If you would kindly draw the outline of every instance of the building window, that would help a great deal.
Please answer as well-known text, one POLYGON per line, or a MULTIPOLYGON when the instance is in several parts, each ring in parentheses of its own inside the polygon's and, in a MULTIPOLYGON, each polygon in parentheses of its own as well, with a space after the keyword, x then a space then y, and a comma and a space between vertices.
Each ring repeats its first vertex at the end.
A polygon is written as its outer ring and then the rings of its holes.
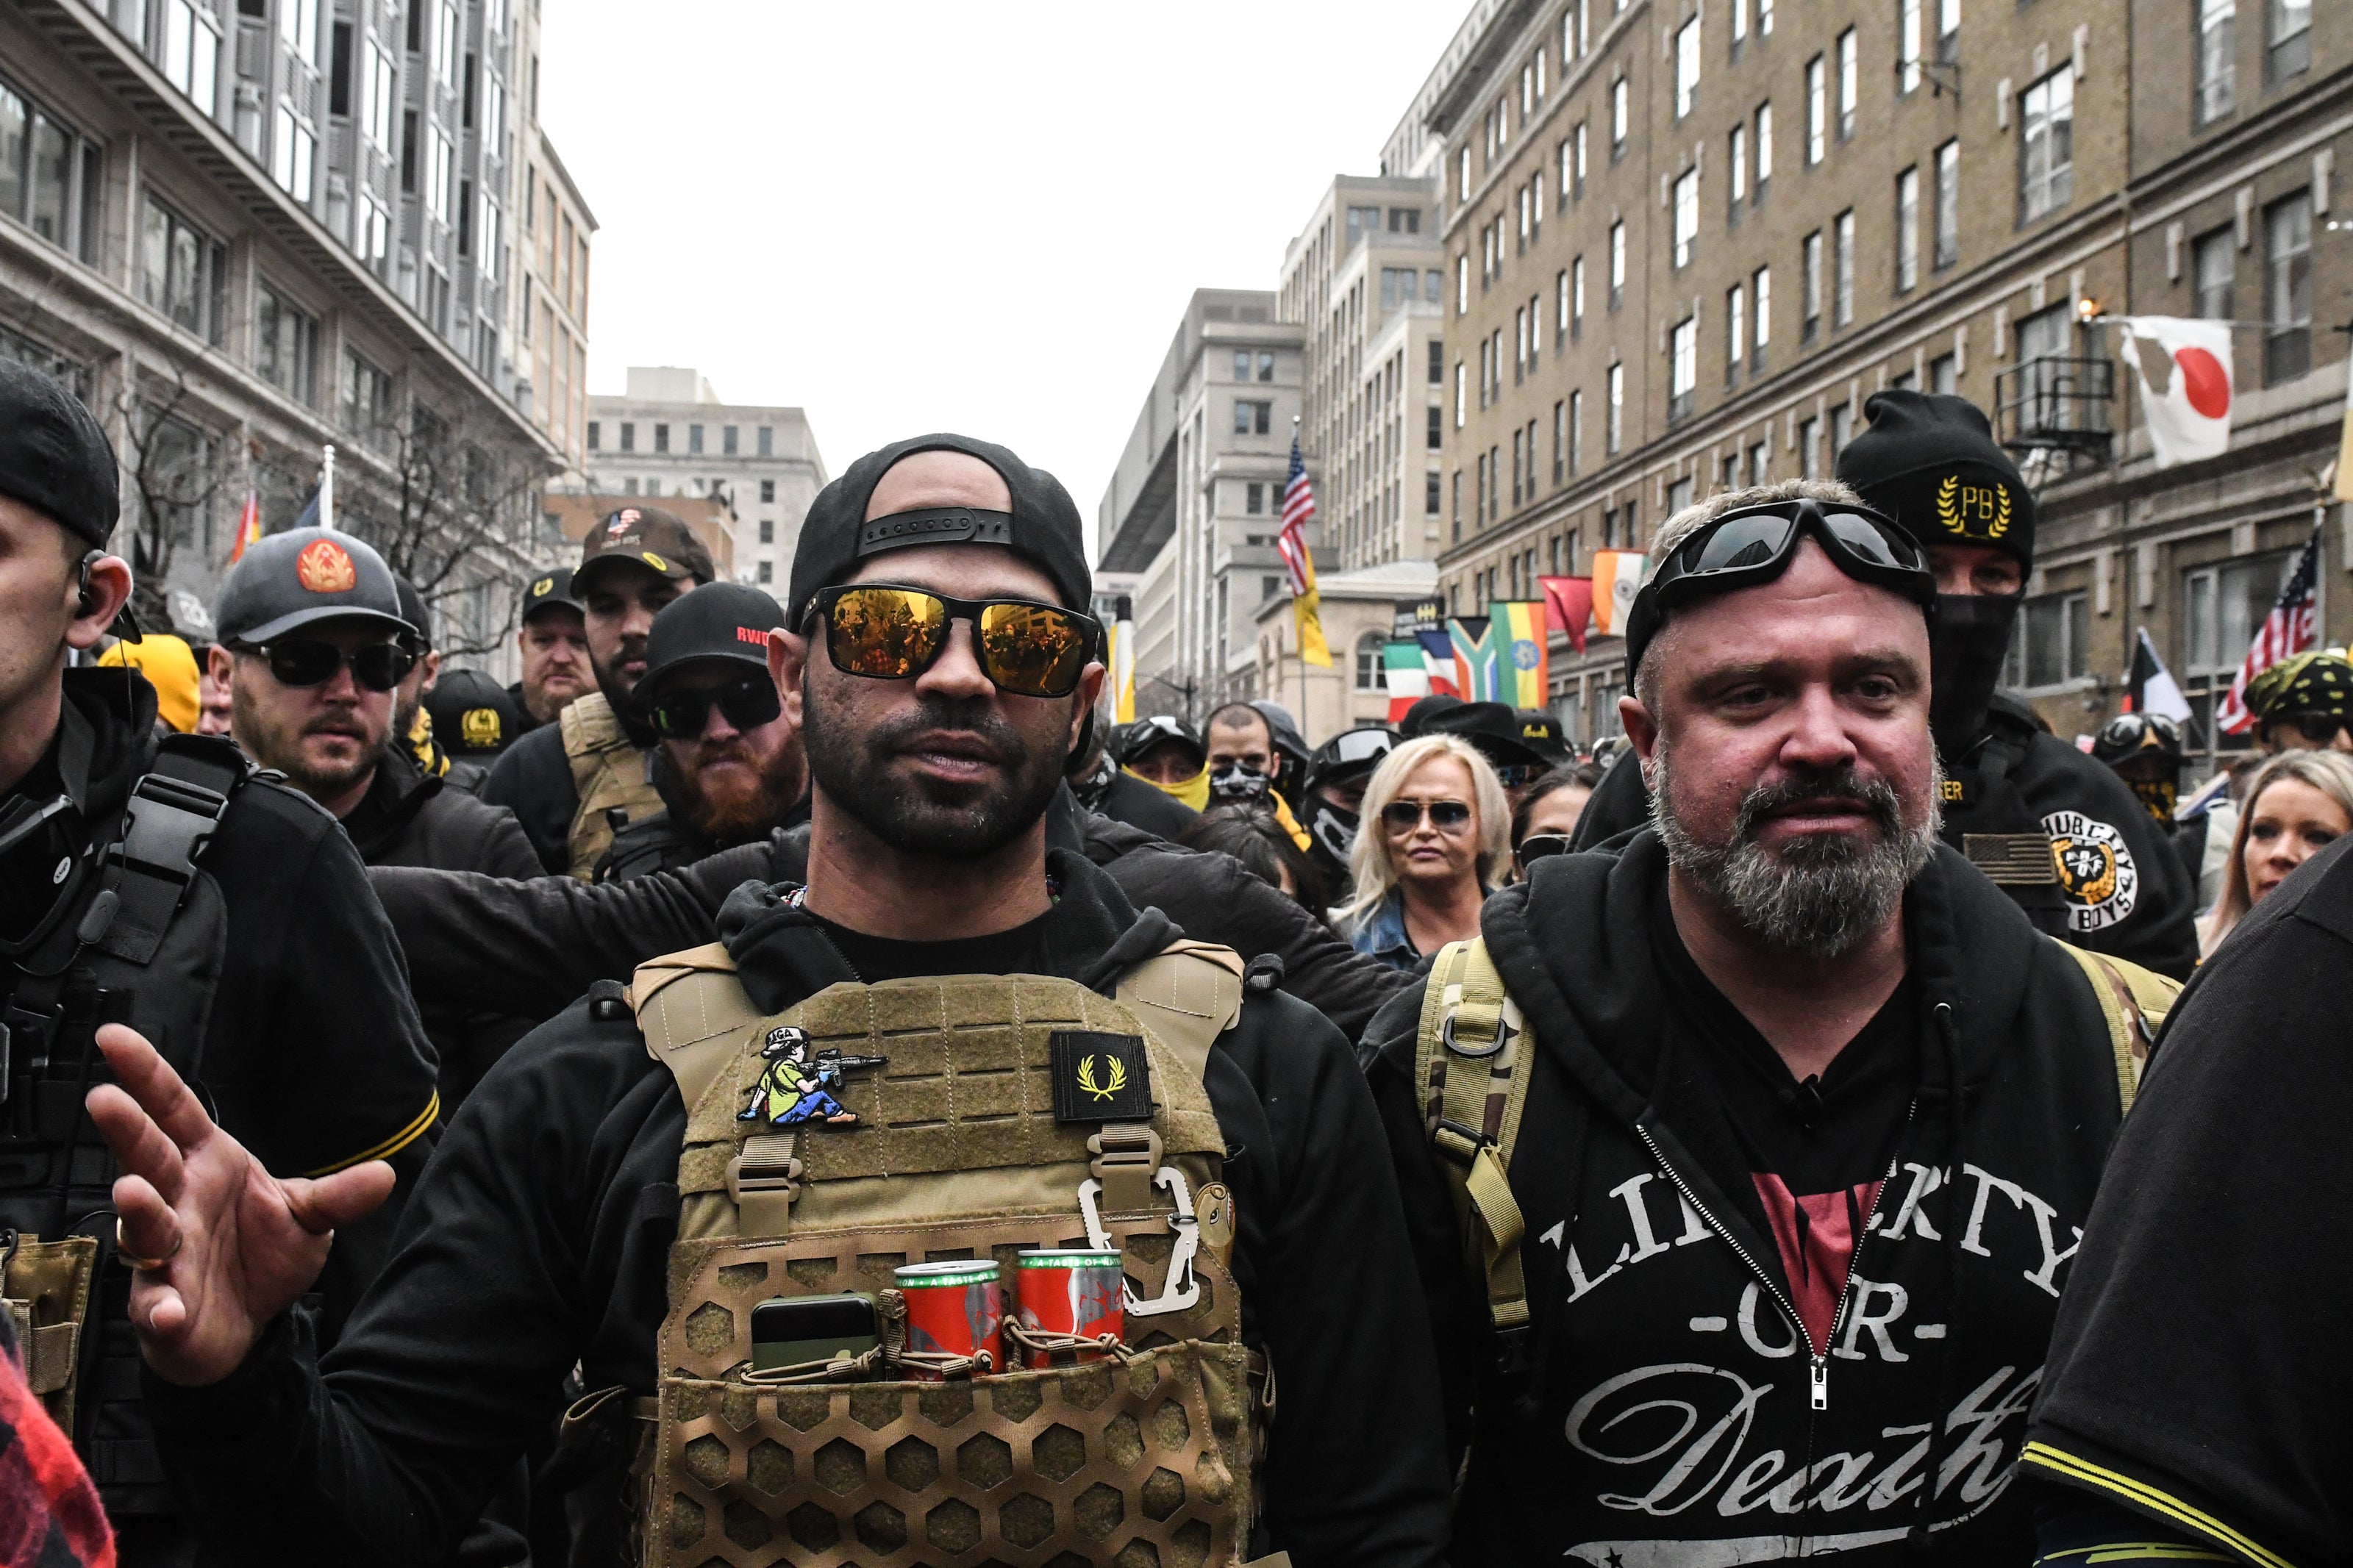
POLYGON ((759 426, 757 434, 757 455, 763 458, 774 457, 774 428, 770 426, 759 426))
POLYGON ((1770 337, 1770 310, 1771 279, 1769 266, 1757 268, 1751 277, 1754 314, 1750 336, 1752 350, 1752 371, 1761 372, 1765 366, 1770 337))
POLYGON ((1625 225, 1622 220, 1612 225, 1609 233, 1609 307, 1613 312, 1620 308, 1627 279, 1627 239, 1625 225))
POLYGON ((626 454, 635 451, 636 425, 632 422, 622 422, 619 426, 620 439, 619 450, 626 454))
POLYGON ((1244 486, 1244 510, 1247 515, 1263 515, 1266 487, 1262 482, 1252 481, 1244 486))
MULTIPOLYGON (((1258 354, 1256 380, 1261 383, 1271 383, 1274 380, 1275 354, 1271 352, 1262 352, 1258 354)), ((1409 301, 1411 295, 1411 275, 1408 272, 1405 294, 1405 299, 1409 301)))
POLYGON ((144 302, 189 331, 216 345, 222 341, 225 312, 226 249, 149 194, 143 206, 141 251, 142 289, 144 302))
POLYGON ((1611 91, 1611 121, 1612 142, 1611 153, 1613 163, 1625 154, 1630 115, 1630 86, 1628 79, 1621 77, 1613 81, 1611 91))
POLYGON ((1607 375, 1606 447, 1608 452, 1614 455, 1621 449, 1623 437, 1624 387, 1624 367, 1622 363, 1609 365, 1607 375))
MULTIPOLYGON (((737 426, 731 425, 722 426, 722 444, 723 455, 733 457, 739 454, 739 432, 737 426)), ((774 481, 763 481, 764 487, 772 485, 774 481)), ((767 496, 764 489, 764 500, 767 496)))
POLYGON ((1454 389, 1454 427, 1459 430, 1464 426, 1466 410, 1466 382, 1467 378, 1465 363, 1458 358, 1455 366, 1454 389))
POLYGON ((1761 441, 1751 444, 1747 450, 1746 483, 1751 487, 1768 483, 1770 451, 1770 441, 1761 441))
POLYGON ((1829 411, 1830 460, 1833 473, 1840 456, 1852 436, 1852 426, 1853 405, 1850 402, 1832 405, 1829 411))
POLYGON ((1580 199, 1584 192, 1588 168, 1588 123, 1581 121, 1576 127, 1571 139, 1574 160, 1574 192, 1580 199))
POLYGON ((266 282, 256 285, 255 368, 263 378, 305 405, 315 402, 318 324, 314 318, 291 305, 266 282))
POLYGON ((1957 394, 1957 362, 1955 354, 1947 353, 1934 358, 1928 363, 1929 383, 1927 390, 1934 393, 1949 395, 1957 394))
POLYGON ((1747 192, 1746 142, 1746 127, 1743 124, 1734 126, 1729 133, 1727 152, 1728 181, 1728 216, 1730 221, 1736 223, 1747 192))
POLYGON ((2268 0, 2266 80, 2273 85, 2310 68, 2312 0, 2268 0))
POLYGON ((2192 246, 2192 275, 2198 317, 2228 321, 2234 317, 2235 237, 2232 226, 2225 226, 2198 237, 2192 246))
POLYGON ((307 204, 311 197, 316 139, 310 129, 302 123, 281 103, 276 110, 270 174, 277 184, 298 200, 307 204))
POLYGON ((1907 94, 1916 89, 1922 82, 1922 0, 1898 0, 1899 19, 1897 47, 1899 92, 1907 94))
POLYGON ((601 421, 587 421, 586 430, 586 449, 590 451, 601 451, 601 421))
POLYGON ((1693 504, 1695 484, 1693 476, 1684 476, 1672 480, 1667 488, 1665 515, 1671 519, 1693 504))
MULTIPOLYGON (((164 69, 168 79, 209 118, 215 108, 217 90, 217 69, 220 37, 218 25, 209 5, 198 5, 192 0, 166 0, 164 8, 164 69)), ((303 12, 299 24, 309 46, 301 51, 306 62, 316 68, 315 15, 309 7, 288 7, 303 12)))
POLYGON ((1958 194, 1959 147, 1957 138, 1942 143, 1936 153, 1936 190, 1935 267, 1941 269, 1955 265, 1958 260, 1959 240, 1958 194))
MULTIPOLYGON (((1511 504, 1516 510, 1523 500, 1524 431, 1515 427, 1512 436, 1511 504)), ((1533 468, 1533 453, 1526 453, 1525 458, 1526 468, 1533 468)))
POLYGON ((1819 420, 1810 416, 1799 421, 1798 427, 1798 442, 1800 474, 1802 478, 1816 479, 1822 477, 1819 454, 1819 420))
POLYGON ((1898 291, 1908 291, 1916 286, 1919 279, 1918 214, 1919 195, 1919 174, 1916 166, 1905 169, 1898 176, 1896 184, 1895 286, 1898 291))
POLYGON ((1569 333, 1572 339, 1581 338, 1583 321, 1585 314, 1586 282, 1586 259, 1580 255, 1574 258, 1570 268, 1569 310, 1569 333))
POLYGON ((704 450, 704 426, 699 424, 691 424, 688 427, 688 451, 690 455, 702 455, 704 450))
POLYGON ((1378 232, 1380 226, 1381 210, 1377 207, 1351 206, 1345 209, 1345 222, 1347 247, 1352 247, 1367 233, 1378 232))
POLYGON ((451 225, 454 216, 453 201, 455 183, 455 149, 446 135, 437 126, 428 131, 426 199, 428 209, 444 226, 451 225))
POLYGON ((2211 736, 2210 720, 2214 703, 2229 689, 2258 630, 2262 627, 2292 568, 2296 552, 2289 551, 2240 558, 2187 570, 2182 580, 2185 636, 2180 662, 2181 684, 2193 710, 2193 729, 2211 736))
POLYGON ((1360 636, 1355 649, 1355 689, 1362 692, 1387 690, 1384 658, 1386 637, 1375 630, 1360 636))
POLYGON ((1817 55, 1807 63, 1805 74, 1807 102, 1807 132, 1806 160, 1809 165, 1819 164, 1825 155, 1828 137, 1828 80, 1826 61, 1824 56, 1817 55))
POLYGON ((1440 476, 1435 470, 1426 473, 1425 501, 1425 516, 1433 519, 1440 515, 1440 509, 1441 491, 1440 476))
POLYGON ((2264 358, 2266 384, 2304 374, 2311 364, 2312 292, 2310 268, 2312 229, 2312 197, 2308 189, 2272 204, 2264 212, 2266 277, 2265 280, 2264 358))
POLYGON ((56 119, 49 111, 0 81, 0 213, 24 223, 42 239, 88 261, 96 260, 101 152, 56 119))
POLYGON ((1673 328, 1671 340, 1671 397, 1669 414, 1671 420, 1681 420, 1693 411, 1696 377, 1696 318, 1686 317, 1673 328))
POLYGON ((2081 591, 2041 595, 2025 600, 2013 630, 2010 648, 2003 668, 2002 685, 2018 689, 2048 689, 2081 679, 2088 674, 2088 609, 2086 595, 2081 591))
POLYGON ((764 479, 759 481, 759 500, 764 504, 774 504, 776 498, 776 480, 772 479, 764 479))
POLYGON ((1759 106, 1755 115, 1756 169, 1753 205, 1762 206, 1766 202, 1773 163, 1773 115, 1771 104, 1767 102, 1759 106))
POLYGON ((1440 449, 1442 443, 1442 411, 1433 405, 1426 409, 1426 449, 1432 451, 1440 449))
POLYGON ((774 561, 764 559, 757 563, 756 574, 757 582, 764 586, 774 583, 774 561))
POLYGON ((1695 168, 1678 176, 1673 186, 1673 267, 1679 270, 1692 262, 1699 219, 1699 171, 1695 168))
POLYGON ((1839 215, 1834 223, 1834 297, 1833 325, 1842 327, 1852 323, 1854 317, 1855 248, 1855 217, 1851 209, 1839 215))
POLYGON ((1568 401, 1567 455, 1567 472, 1573 476, 1580 468, 1583 423, 1583 398, 1581 389, 1570 392, 1568 401))
POLYGON ((1824 237, 1820 229, 1808 234, 1803 241, 1801 275, 1803 298, 1801 342, 1812 342, 1820 332, 1824 278, 1824 237))
POLYGON ((2065 65, 2027 89, 2021 98, 2020 180, 2021 221, 2032 221, 2066 204, 2072 199, 2072 118, 2073 78, 2072 66, 2065 65))
POLYGON ((2193 45, 2193 89, 2194 123, 2203 126, 2230 114, 2235 103, 2235 0, 2196 0, 2196 38, 2193 45))
POLYGON ((670 426, 666 423, 658 423, 653 426, 653 449, 656 454, 668 454, 670 449, 670 426))
POLYGON ((1859 61, 1857 32, 1851 26, 1840 34, 1837 43, 1839 76, 1838 137, 1841 142, 1850 140, 1853 135, 1859 101, 1859 61))
POLYGON ((1953 65, 1957 59, 1957 33, 1960 22, 1960 0, 1937 0, 1938 9, 1937 62, 1943 65, 1953 65))
POLYGON ((1675 118, 1681 120, 1693 112, 1700 73, 1701 23, 1699 16, 1695 15, 1677 31, 1675 45, 1675 118))
POLYGON ((353 348, 346 348, 343 359, 339 414, 343 428, 368 446, 382 448, 391 437, 393 421, 393 388, 391 376, 353 348))
MULTIPOLYGON (((1235 350, 1233 353, 1234 381, 1239 382, 1248 382, 1250 378, 1252 360, 1249 350, 1235 350)), ((1385 272, 1385 285, 1389 281, 1385 272)), ((1385 297, 1385 303, 1393 302, 1385 297)), ((1388 292, 1385 286, 1385 295, 1388 292)))
POLYGON ((773 518, 762 518, 758 525, 758 542, 763 544, 773 544, 775 541, 775 523, 773 518))
POLYGON ((1744 356, 1747 318, 1747 296, 1745 285, 1736 284, 1725 294, 1726 349, 1726 387, 1736 384, 1744 356))

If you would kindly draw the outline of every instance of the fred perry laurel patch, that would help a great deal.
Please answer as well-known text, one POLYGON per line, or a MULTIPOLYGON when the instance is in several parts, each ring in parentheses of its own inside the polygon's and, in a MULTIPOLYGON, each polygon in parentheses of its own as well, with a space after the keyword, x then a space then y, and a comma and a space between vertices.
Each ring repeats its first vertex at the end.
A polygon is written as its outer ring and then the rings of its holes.
POLYGON ((1066 1030, 1052 1032, 1050 1042, 1054 1111, 1058 1122, 1149 1121, 1153 1106, 1145 1047, 1142 1036, 1066 1030))

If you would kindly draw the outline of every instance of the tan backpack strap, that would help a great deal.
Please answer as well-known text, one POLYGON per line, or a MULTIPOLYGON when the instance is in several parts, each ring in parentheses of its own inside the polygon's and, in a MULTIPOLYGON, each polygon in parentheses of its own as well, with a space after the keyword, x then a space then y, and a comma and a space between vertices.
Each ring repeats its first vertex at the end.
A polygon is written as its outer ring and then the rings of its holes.
POLYGON ((559 711, 559 721, 565 752, 573 776, 576 795, 585 800, 605 763, 604 753, 621 734, 617 717, 601 693, 592 692, 574 700, 559 711))
POLYGON ((1197 1079, 1203 1074, 1214 1040, 1240 1018, 1246 963, 1232 949, 1181 938, 1122 976, 1115 989, 1115 999, 1131 1010, 1187 1064, 1197 1079))
POLYGON ((2122 1108, 2129 1112, 2157 1032, 2161 1027, 2182 987, 2181 983, 2123 960, 2063 943, 2059 944, 2085 973, 2108 1028, 2122 1108))
POLYGON ((734 965, 723 944, 715 942, 651 959, 636 970, 628 994, 649 1055, 672 1073, 690 1113, 734 1056, 743 1031, 763 1016, 736 977, 734 965))
POLYGON ((1517 1070, 1527 1052, 1528 1038, 1519 1008, 1509 997, 1482 941, 1449 943, 1440 951, 1428 976, 1416 1048, 1416 1083, 1425 1094, 1425 1123, 1463 1221, 1475 1219, 1485 1289, 1494 1324, 1500 1331, 1525 1327, 1530 1318, 1518 1247, 1525 1226, 1508 1180, 1509 1164, 1525 1104, 1527 1074, 1517 1070))

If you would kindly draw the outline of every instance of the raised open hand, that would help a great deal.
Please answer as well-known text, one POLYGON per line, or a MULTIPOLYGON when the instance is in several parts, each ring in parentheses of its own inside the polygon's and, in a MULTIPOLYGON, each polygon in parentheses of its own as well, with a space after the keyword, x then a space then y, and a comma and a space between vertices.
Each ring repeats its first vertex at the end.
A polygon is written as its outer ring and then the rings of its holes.
POLYGON ((335 1226, 364 1217, 389 1196, 396 1180, 390 1165, 375 1161, 314 1180, 276 1178, 242 1145, 215 1124, 178 1075, 142 1036, 120 1025, 100 1028, 96 1041, 113 1069, 117 1083, 91 1089, 87 1107, 123 1171, 112 1188, 124 1255, 157 1262, 152 1268, 135 1262, 130 1311, 146 1361, 172 1383, 198 1387, 220 1381, 239 1365, 269 1321, 306 1290, 322 1269, 335 1226))

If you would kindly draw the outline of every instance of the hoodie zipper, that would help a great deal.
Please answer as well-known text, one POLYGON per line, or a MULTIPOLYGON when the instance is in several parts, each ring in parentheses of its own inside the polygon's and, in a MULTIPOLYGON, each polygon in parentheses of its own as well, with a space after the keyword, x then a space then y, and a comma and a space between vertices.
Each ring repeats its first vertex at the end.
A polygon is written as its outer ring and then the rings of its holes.
MULTIPOLYGON (((1634 1129, 1662 1173, 1694 1212, 1727 1244, 1784 1314, 1808 1349, 1810 1408, 1817 1413, 1828 1410, 1827 1362, 1831 1345, 1835 1343, 1852 1296, 1852 1282, 1855 1265, 1877 1215, 1881 1198, 1897 1169, 1903 1140, 1899 1134, 1898 1149, 1879 1183, 1849 1256, 1845 1281, 1824 1343, 1817 1350, 1803 1321, 1787 1295, 1735 1236, 1718 1221, 1667 1159, 1647 1128, 1637 1122, 1634 1129)), ((1916 1096, 1908 1103, 1904 1127, 1907 1133, 1916 1110, 1916 1096)))

